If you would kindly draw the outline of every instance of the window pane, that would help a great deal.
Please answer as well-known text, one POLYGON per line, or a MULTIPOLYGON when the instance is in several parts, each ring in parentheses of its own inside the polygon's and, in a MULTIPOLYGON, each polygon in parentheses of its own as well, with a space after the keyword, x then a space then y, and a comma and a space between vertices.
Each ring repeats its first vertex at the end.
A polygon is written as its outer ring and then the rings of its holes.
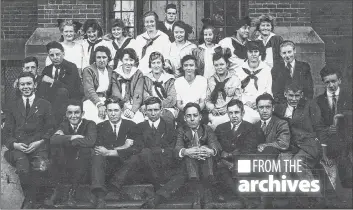
POLYGON ((114 7, 114 11, 121 11, 121 0, 116 0, 115 3, 114 7))
POLYGON ((122 1, 122 11, 134 11, 134 1, 128 1, 124 0, 126 1, 122 1))
POLYGON ((121 19, 121 12, 115 12, 115 19, 121 19))
POLYGON ((122 12, 122 19, 127 27, 132 26, 133 28, 134 24, 134 12, 122 12))
POLYGON ((224 14, 225 14, 224 7, 224 1, 222 0, 212 0, 212 13, 213 13, 211 18, 214 20, 215 20, 215 25, 217 26, 221 26, 225 25, 224 19, 225 21, 224 14))
POLYGON ((234 25, 237 21, 239 16, 239 0, 235 0, 231 1, 226 1, 226 15, 227 19, 226 24, 228 26, 234 25))

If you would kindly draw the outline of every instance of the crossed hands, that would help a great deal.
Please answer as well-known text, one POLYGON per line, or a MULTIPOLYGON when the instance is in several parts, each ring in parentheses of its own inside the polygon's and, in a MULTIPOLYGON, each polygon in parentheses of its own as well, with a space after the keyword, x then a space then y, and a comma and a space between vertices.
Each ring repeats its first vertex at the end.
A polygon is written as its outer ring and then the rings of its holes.
POLYGON ((15 149, 23 152, 27 154, 31 153, 36 150, 36 149, 40 147, 40 146, 44 141, 45 140, 41 140, 33 142, 28 145, 23 143, 14 143, 13 145, 15 149))
POLYGON ((194 146, 196 147, 189 148, 185 150, 185 155, 190 157, 191 158, 197 159, 200 160, 204 160, 209 157, 213 155, 214 153, 214 151, 206 146, 202 146, 200 147, 194 146))

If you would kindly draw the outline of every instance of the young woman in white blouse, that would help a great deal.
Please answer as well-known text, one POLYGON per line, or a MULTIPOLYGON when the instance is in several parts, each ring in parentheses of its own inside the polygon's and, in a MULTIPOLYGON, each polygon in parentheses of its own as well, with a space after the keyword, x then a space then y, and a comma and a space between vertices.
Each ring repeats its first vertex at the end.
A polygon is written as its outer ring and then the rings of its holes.
POLYGON ((159 52, 166 57, 168 55, 171 43, 170 43, 168 35, 157 29, 158 15, 152 11, 148 11, 143 16, 143 21, 146 32, 137 36, 136 41, 136 52, 140 60, 138 68, 145 75, 150 72, 149 63, 149 57, 152 52, 159 52))
MULTIPOLYGON (((82 45, 75 41, 75 36, 77 29, 78 26, 75 25, 72 20, 67 20, 69 21, 63 21, 63 22, 59 24, 59 29, 62 35, 60 42, 63 47, 65 52, 64 59, 75 64, 77 67, 79 72, 78 72, 81 78, 82 78, 82 69, 84 57, 84 54, 82 45)), ((52 63, 48 56, 46 59, 46 66, 50 65, 52 63)))
POLYGON ((89 66, 90 65, 94 63, 94 59, 93 53, 97 46, 106 46, 111 52, 111 45, 108 40, 104 40, 102 39, 103 33, 103 31, 97 20, 91 19, 87 19, 83 25, 84 39, 80 41, 83 47, 84 53, 83 67, 89 66))
POLYGON ((241 81, 242 95, 242 99, 241 99, 244 104, 245 113, 244 118, 247 122, 254 123, 261 119, 256 109, 256 98, 260 95, 267 93, 272 95, 272 80, 271 69, 263 60, 265 59, 266 55, 265 49, 263 43, 258 40, 256 41, 250 41, 246 44, 247 50, 247 59, 242 63, 240 67, 235 70, 236 74, 241 81))
POLYGON ((190 102, 196 103, 200 105, 201 109, 203 110, 202 115, 203 115, 202 119, 202 123, 208 123, 208 115, 206 110, 204 110, 205 106, 206 93, 207 89, 207 80, 205 77, 198 75, 196 62, 196 58, 192 55, 185 55, 181 60, 181 64, 182 68, 181 75, 183 75, 175 80, 175 88, 177 96, 177 101, 176 105, 179 110, 178 118, 177 119, 178 125, 184 124, 184 116, 183 109, 186 104, 190 102))
POLYGON ((107 47, 103 46, 99 46, 94 50, 93 55, 95 58, 95 62, 83 70, 83 82, 85 98, 86 99, 83 104, 83 109, 85 112, 83 118, 91 120, 98 124, 106 119, 105 105, 105 101, 110 95, 112 71, 108 64, 110 60, 111 56, 110 51, 107 47))
POLYGON ((192 33, 192 27, 182 21, 176 21, 173 25, 172 29, 174 38, 175 40, 171 45, 168 58, 171 64, 172 70, 172 72, 176 78, 180 76, 179 68, 181 67, 180 62, 182 58, 186 55, 190 55, 192 54, 192 50, 196 48, 197 46, 189 41, 188 38, 189 34, 192 33))
POLYGON ((197 48, 193 50, 193 55, 197 58, 197 62, 199 73, 207 79, 214 75, 215 71, 214 66, 212 61, 212 57, 215 52, 215 49, 219 47, 220 49, 220 45, 217 44, 217 37, 215 32, 216 30, 211 21, 209 18, 206 18, 202 20, 204 25, 200 33, 199 44, 197 48))
POLYGON ((111 64, 110 64, 113 69, 116 69, 119 64, 119 58, 121 53, 123 49, 128 48, 136 49, 136 43, 135 39, 132 38, 127 36, 127 29, 124 22, 120 19, 114 19, 111 25, 112 40, 110 41, 112 57, 113 58, 111 64))

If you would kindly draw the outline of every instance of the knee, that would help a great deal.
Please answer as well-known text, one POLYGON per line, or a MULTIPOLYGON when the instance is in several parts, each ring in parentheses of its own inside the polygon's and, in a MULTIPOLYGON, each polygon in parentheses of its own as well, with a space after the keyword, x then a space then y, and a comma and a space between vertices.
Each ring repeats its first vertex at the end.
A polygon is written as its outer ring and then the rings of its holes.
POLYGON ((49 160, 47 158, 41 157, 39 158, 35 158, 32 162, 32 169, 33 171, 44 172, 48 170, 49 166, 49 160))

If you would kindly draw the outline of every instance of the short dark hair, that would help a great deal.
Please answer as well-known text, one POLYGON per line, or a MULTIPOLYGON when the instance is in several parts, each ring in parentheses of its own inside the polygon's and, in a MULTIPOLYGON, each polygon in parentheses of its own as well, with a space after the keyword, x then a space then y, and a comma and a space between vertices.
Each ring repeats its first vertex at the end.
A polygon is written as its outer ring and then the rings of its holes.
POLYGON ((283 47, 288 46, 288 45, 293 47, 293 51, 295 48, 295 43, 293 41, 289 40, 285 40, 283 41, 282 41, 280 45, 280 49, 283 47))
POLYGON ((22 66, 24 66, 24 64, 32 62, 36 62, 35 63, 38 69, 38 59, 36 57, 30 56, 28 57, 26 57, 22 62, 22 66))
POLYGON ((114 104, 112 103, 118 104, 121 109, 125 108, 124 107, 124 101, 118 98, 114 97, 115 98, 110 98, 106 99, 105 104, 106 108, 109 104, 114 104))
MULTIPOLYGON (((36 83, 35 79, 35 75, 34 75, 30 72, 21 72, 17 78, 17 81, 19 81, 20 78, 27 77, 31 77, 32 78, 34 83, 36 83)), ((18 84, 20 83, 16 83, 18 84)))
POLYGON ((301 91, 303 92, 303 88, 300 84, 296 82, 291 82, 293 83, 287 83, 285 87, 285 91, 286 93, 289 89, 290 90, 294 92, 301 91))
POLYGON ((104 46, 100 46, 96 47, 96 48, 93 53, 94 61, 96 58, 97 51, 98 52, 105 52, 108 58, 108 63, 111 59, 111 53, 108 47, 104 46))
POLYGON ((157 12, 151 11, 146 11, 148 12, 144 13, 143 18, 143 22, 144 22, 146 17, 150 16, 154 16, 156 24, 156 28, 157 27, 157 23, 159 20, 159 18, 157 14, 155 13, 157 12))
POLYGON ((86 35, 88 29, 91 27, 95 30, 99 31, 98 32, 98 37, 102 37, 103 35, 103 31, 100 25, 96 19, 88 19, 88 21, 87 19, 83 25, 83 31, 86 35))
POLYGON ((123 49, 119 57, 120 60, 122 60, 125 54, 128 54, 131 59, 135 60, 135 65, 138 66, 139 60, 138 56, 137 55, 135 50, 131 48, 127 48, 123 49))
POLYGON ((152 61, 153 61, 160 58, 162 63, 163 68, 165 65, 164 56, 159 52, 152 52, 149 57, 149 68, 151 68, 151 65, 152 61))
POLYGON ((214 36, 213 37, 212 43, 217 44, 218 42, 218 35, 215 33, 217 32, 213 22, 210 18, 204 18, 202 19, 203 25, 203 26, 200 32, 199 39, 199 44, 201 44, 205 43, 204 38, 204 31, 207 29, 211 29, 213 33, 214 36))
POLYGON ((187 109, 191 107, 195 107, 198 111, 200 114, 201 112, 201 108, 199 104, 191 102, 190 102, 186 104, 183 109, 183 112, 186 113, 187 109))
POLYGON ((245 44, 247 51, 256 50, 258 50, 261 56, 262 61, 264 61, 266 57, 266 49, 262 41, 260 40, 256 40, 254 41, 249 41, 245 44))
POLYGON ((69 108, 67 107, 71 105, 75 106, 79 106, 81 108, 81 112, 83 112, 83 104, 82 100, 73 99, 69 99, 67 104, 66 108, 69 108))
POLYGON ((119 27, 122 28, 122 34, 125 38, 127 35, 127 29, 125 23, 120 19, 114 19, 111 23, 111 29, 115 27, 119 27))
POLYGON ((167 4, 165 10, 166 13, 168 9, 173 9, 177 10, 177 6, 175 4, 171 3, 169 4, 167 4))
POLYGON ((64 48, 63 47, 59 42, 55 41, 53 41, 49 42, 46 46, 46 47, 48 54, 50 50, 54 48, 61 50, 63 52, 64 52, 64 48))
POLYGON ((184 29, 185 33, 184 40, 188 40, 188 37, 191 32, 192 34, 193 27, 188 24, 187 24, 184 22, 180 20, 179 20, 175 22, 172 27, 173 36, 174 38, 174 31, 175 27, 179 27, 183 29, 184 29))
POLYGON ((336 74, 336 75, 340 80, 342 76, 342 75, 341 71, 337 70, 335 69, 337 68, 332 68, 332 67, 328 65, 324 65, 326 66, 320 71, 320 75, 323 82, 324 78, 325 77, 331 75, 336 74))
POLYGON ((244 113, 244 106, 243 102, 237 99, 232 99, 227 105, 227 111, 228 109, 228 108, 236 105, 237 106, 238 106, 242 113, 243 111, 244 113))
POLYGON ((261 95, 259 95, 256 99, 256 105, 258 105, 258 102, 261 100, 267 100, 271 101, 272 105, 274 105, 274 100, 272 96, 272 95, 269 94, 269 93, 265 93, 261 95))
POLYGON ((185 55, 181 60, 181 66, 179 70, 179 71, 183 77, 185 75, 185 71, 183 69, 183 65, 186 61, 190 60, 194 60, 196 67, 195 75, 199 75, 199 72, 197 68, 197 60, 195 56, 193 55, 185 55))
POLYGON ((145 106, 158 103, 160 106, 160 108, 162 108, 161 105, 162 102, 161 101, 158 97, 154 97, 154 96, 148 98, 144 101, 144 105, 147 105, 145 106))

